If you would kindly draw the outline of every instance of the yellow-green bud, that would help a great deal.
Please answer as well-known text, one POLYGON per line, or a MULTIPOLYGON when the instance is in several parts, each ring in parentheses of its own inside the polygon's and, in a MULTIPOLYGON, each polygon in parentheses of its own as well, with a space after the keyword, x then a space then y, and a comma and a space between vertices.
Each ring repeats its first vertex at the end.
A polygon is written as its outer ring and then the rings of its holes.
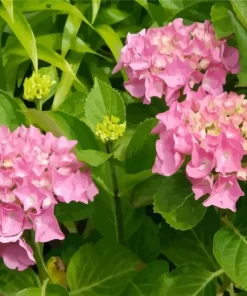
POLYGON ((104 116, 104 119, 102 123, 98 123, 96 126, 96 136, 98 136, 104 144, 105 143, 110 141, 114 141, 123 136, 124 133, 126 128, 126 122, 119 124, 120 119, 112 115, 110 119, 108 116, 104 116))
POLYGON ((37 72, 33 72, 32 76, 28 78, 25 78, 24 85, 24 99, 31 101, 37 99, 41 99, 48 95, 50 91, 51 86, 56 82, 51 80, 49 75, 41 75, 41 74, 37 72))

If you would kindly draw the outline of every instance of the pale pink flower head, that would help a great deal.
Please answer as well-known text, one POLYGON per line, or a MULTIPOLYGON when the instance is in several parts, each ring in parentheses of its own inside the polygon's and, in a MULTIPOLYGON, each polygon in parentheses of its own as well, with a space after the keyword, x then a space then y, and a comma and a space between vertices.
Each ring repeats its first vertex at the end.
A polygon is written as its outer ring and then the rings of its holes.
POLYGON ((166 103, 169 106, 180 97, 181 93, 187 93, 186 89, 190 88, 194 90, 200 86, 209 94, 217 95, 221 93, 228 73, 236 74, 240 71, 239 62, 239 53, 237 49, 227 45, 227 39, 217 40, 212 24, 208 21, 201 23, 195 23, 189 26, 185 26, 182 19, 176 19, 164 27, 145 29, 137 34, 128 34, 126 40, 126 44, 121 51, 120 59, 113 71, 113 74, 125 67, 128 77, 128 81, 124 84, 128 92, 133 96, 141 99, 144 104, 150 104, 152 97, 160 97, 165 96, 166 103))
POLYGON ((32 126, 28 128, 21 126, 11 133, 6 127, 2 126, 0 128, 0 255, 3 259, 6 265, 10 268, 22 270, 35 263, 33 257, 31 248, 27 245, 22 237, 25 230, 33 230, 35 234, 35 241, 43 243, 56 239, 60 240, 64 239, 64 235, 60 229, 58 222, 54 214, 54 207, 60 202, 64 202, 68 203, 72 201, 86 203, 94 200, 94 197, 98 194, 98 190, 93 182, 89 168, 79 161, 73 151, 77 141, 71 141, 63 137, 57 138, 50 133, 42 134, 39 129, 32 126))
POLYGON ((190 98, 180 103, 174 102, 171 106, 168 111, 157 115, 159 122, 152 132, 160 135, 156 143, 156 159, 153 168, 153 172, 166 176, 170 176, 176 173, 181 167, 186 159, 186 175, 192 184, 192 189, 196 199, 206 195, 211 195, 204 204, 206 206, 212 205, 223 208, 228 208, 235 211, 237 199, 243 194, 236 180, 247 180, 247 163, 245 159, 247 154, 247 102, 243 95, 239 95, 235 93, 224 93, 217 95, 209 95, 201 88, 198 93, 191 91, 187 92, 190 98))
POLYGON ((236 176, 232 175, 226 176, 219 175, 219 176, 212 189, 212 191, 208 199, 202 203, 206 206, 214 205, 214 206, 225 209, 229 209, 235 212, 236 210, 236 203, 238 200, 240 196, 244 196, 245 195, 238 184, 236 176))
POLYGON ((0 244, 0 256, 2 257, 5 264, 8 268, 13 269, 17 269, 18 271, 22 271, 29 267, 30 266, 35 264, 35 260, 33 256, 33 251, 31 247, 23 240, 25 239, 20 239, 18 240, 19 241, 2 244, 0 244))

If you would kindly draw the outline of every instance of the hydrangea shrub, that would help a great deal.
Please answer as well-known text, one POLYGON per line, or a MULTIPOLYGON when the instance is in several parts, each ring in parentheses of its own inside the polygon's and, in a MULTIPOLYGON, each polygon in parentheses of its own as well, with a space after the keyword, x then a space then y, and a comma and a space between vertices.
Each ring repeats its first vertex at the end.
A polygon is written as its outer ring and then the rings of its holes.
POLYGON ((48 1, 2 1, 0 7, 1 26, 0 79, 0 296, 230 296, 247 296, 247 217, 246 188, 247 174, 247 24, 246 20, 247 4, 243 1, 161 1, 48 1))

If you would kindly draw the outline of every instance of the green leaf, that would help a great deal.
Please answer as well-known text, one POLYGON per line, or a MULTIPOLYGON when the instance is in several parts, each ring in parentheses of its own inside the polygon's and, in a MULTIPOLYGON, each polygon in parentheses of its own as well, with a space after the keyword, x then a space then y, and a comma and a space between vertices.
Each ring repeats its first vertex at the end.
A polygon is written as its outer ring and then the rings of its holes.
POLYGON ((23 0, 21 1, 16 1, 15 4, 19 9, 25 12, 41 11, 46 10, 52 10, 65 12, 79 18, 83 21, 90 26, 92 25, 90 23, 80 11, 80 10, 73 5, 66 1, 60 0, 53 1, 49 0, 32 0, 31 2, 28 0, 23 0))
POLYGON ((13 4, 13 0, 1 0, 1 1, 3 4, 10 17, 13 23, 14 19, 13 4))
POLYGON ((101 188, 102 187, 97 186, 99 190, 99 194, 97 196, 94 201, 94 206, 95 210, 93 214, 93 224, 96 230, 104 237, 113 241, 117 242, 119 241, 118 224, 118 219, 117 221, 115 202, 113 196, 113 194, 110 194, 101 188))
MULTIPOLYGON (((53 110, 58 109, 61 104, 65 101, 66 97, 71 89, 72 86, 75 79, 75 75, 69 72, 63 72, 59 83, 57 89, 54 99, 52 107, 53 110)), ((72 66, 73 72, 74 73, 76 74, 80 66, 81 62, 83 58, 83 54, 79 54, 74 52, 70 52, 67 59, 71 66, 72 66)))
POLYGON ((100 24, 104 24, 110 26, 119 22, 121 22, 130 16, 126 11, 120 10, 114 7, 107 7, 109 8, 101 9, 97 17, 97 19, 95 23, 96 26, 100 24))
POLYGON ((167 262, 163 260, 156 260, 152 262, 144 269, 132 279, 127 287, 121 295, 122 296, 150 296, 152 293, 153 289, 157 282, 160 276, 164 274, 165 273, 169 272, 169 266, 167 262))
POLYGON ((185 20, 186 19, 193 21, 203 21, 208 18, 209 18, 209 14, 211 9, 211 7, 215 2, 215 0, 185 0, 187 1, 179 0, 159 0, 160 4, 163 6, 165 14, 164 16, 165 22, 166 24, 178 17, 182 16, 185 20))
POLYGON ((139 183, 145 180, 146 180, 152 176, 152 174, 151 170, 148 170, 142 171, 136 174, 127 174, 124 168, 123 164, 119 164, 119 162, 115 167, 118 183, 119 196, 123 196, 127 194, 139 183))
POLYGON ((97 141, 95 137, 89 128, 86 124, 75 117, 60 111, 41 111, 33 109, 29 109, 25 112, 32 123, 38 125, 42 129, 47 132, 51 132, 57 137, 64 136, 71 140, 76 140, 79 142, 75 148, 76 153, 82 150, 92 149, 95 150, 99 150, 99 146, 97 141))
POLYGON ((106 192, 112 197, 114 195, 113 182, 111 168, 109 161, 106 161, 101 165, 97 167, 91 167, 91 170, 94 181, 106 192))
POLYGON ((128 245, 132 252, 138 255, 138 256, 143 262, 148 263, 156 259, 160 253, 161 250, 159 234, 159 227, 153 222, 151 218, 147 217, 145 217, 145 219, 141 226, 130 238, 128 242, 128 245))
POLYGON ((11 270, 6 267, 1 260, 0 265, 0 293, 2 293, 6 296, 13 296, 18 292, 28 287, 39 287, 40 283, 38 277, 35 273, 31 268, 29 268, 21 272, 20 272, 16 270, 11 270))
POLYGON ((214 254, 217 261, 231 280, 243 289, 247 291, 247 284, 246 280, 247 272, 246 268, 247 260, 247 243, 246 212, 246 208, 242 208, 237 214, 234 224, 228 220, 226 216, 222 218, 223 221, 226 227, 222 228, 215 234, 214 241, 214 254))
POLYGON ((157 285, 155 293, 152 294, 152 296, 182 296, 180 295, 187 296, 216 296, 216 277, 222 274, 223 272, 221 269, 213 273, 210 272, 192 265, 190 266, 184 266, 178 268, 169 275, 165 275, 161 276, 157 285))
POLYGON ((61 45, 62 56, 64 56, 65 57, 71 47, 72 42, 76 39, 76 36, 80 28, 81 24, 81 19, 70 14, 71 15, 68 15, 64 28, 62 40, 62 47, 61 45))
POLYGON ((140 5, 144 7, 150 16, 153 20, 154 21, 160 26, 162 26, 165 20, 165 11, 162 7, 161 5, 150 2, 149 2, 146 0, 136 0, 140 5))
POLYGON ((3 59, 2 52, 0 52, 0 73, 2 73, 1 76, 0 85, 0 89, 4 90, 5 92, 6 90, 6 72, 5 70, 6 64, 4 68, 3 59))
POLYGON ((239 1, 229 0, 233 9, 233 10, 237 16, 238 19, 245 28, 247 31, 247 22, 246 18, 247 10, 247 3, 245 1, 241 0, 239 1))
POLYGON ((104 295, 110 296, 111 295, 115 296, 120 294, 137 271, 138 258, 127 249, 121 245, 115 244, 102 238, 96 245, 86 244, 77 251, 71 259, 67 272, 68 282, 71 290, 70 294, 71 296, 104 295))
POLYGON ((31 59, 33 63, 35 70, 38 70, 38 57, 36 43, 35 37, 29 24, 26 19, 20 11, 16 8, 14 8, 14 22, 11 18, 7 12, 1 7, 0 8, 0 17, 2 17, 6 22, 14 33, 15 35, 23 46, 31 59))
POLYGON ((29 59, 26 57, 22 57, 14 55, 9 55, 7 61, 7 62, 5 65, 5 73, 6 77, 9 77, 6 80, 6 88, 8 93, 13 96, 15 91, 16 86, 16 82, 18 70, 18 68, 22 66, 23 62, 27 61, 29 59))
POLYGON ((91 23, 93 24, 97 16, 98 12, 100 8, 101 0, 92 0, 92 18, 91 23))
POLYGON ((144 208, 138 209, 136 209, 131 206, 130 199, 128 195, 120 197, 121 204, 121 208, 123 223, 123 228, 124 236, 125 240, 128 240, 141 226, 144 222, 145 216, 145 210, 144 208))
POLYGON ((28 288, 24 290, 20 291, 14 296, 59 296, 69 296, 68 292, 61 286, 59 285, 48 285, 45 290, 41 288, 28 288))
POLYGON ((97 167, 99 166, 109 159, 112 155, 110 152, 109 154, 101 151, 91 150, 84 150, 77 153, 77 158, 81 161, 92 166, 97 167))
POLYGON ((228 36, 232 34, 233 32, 233 27, 228 11, 231 7, 229 2, 217 2, 212 6, 211 13, 211 19, 218 39, 220 39, 228 36))
POLYGON ((220 223, 219 218, 214 208, 209 208, 206 213, 203 219, 197 226, 190 230, 186 231, 178 231, 173 229, 167 224, 163 223, 161 230, 162 253, 172 262, 177 266, 192 264, 205 269, 212 271, 218 270, 218 266, 215 260, 213 252, 213 239, 214 235, 220 227, 220 223))
POLYGON ((120 119, 120 123, 125 122, 125 108, 123 100, 120 94, 114 89, 109 85, 101 81, 96 78, 94 85, 92 89, 87 98, 85 105, 85 116, 86 120, 92 131, 96 131, 95 130, 97 123, 102 123, 105 115, 111 117, 112 115, 120 119))
POLYGON ((246 50, 247 46, 247 32, 243 27, 236 19, 232 12, 229 11, 229 12, 232 22, 235 34, 238 44, 240 51, 240 62, 241 70, 240 74, 238 74, 239 83, 238 84, 239 87, 243 87, 247 86, 247 54, 246 50))
POLYGON ((12 98, 9 94, 1 90, 0 91, 0 125, 7 125, 11 131, 15 129, 22 124, 25 124, 26 121, 24 115, 20 112, 22 108, 21 107, 16 99, 12 98))
MULTIPOLYGON (((38 55, 39 59, 44 61, 66 72, 67 72, 71 73, 75 78, 75 75, 71 67, 67 61, 60 55, 53 50, 52 50, 41 44, 37 44, 38 55)), ((17 45, 15 48, 8 49, 8 51, 4 51, 4 54, 6 58, 11 54, 16 55, 23 57, 26 57, 27 55, 26 51, 22 49, 23 48, 17 45)))
MULTIPOLYGON (((93 214, 93 223, 98 232, 103 236, 113 241, 119 241, 119 230, 118 219, 116 211, 116 206, 114 198, 114 193, 101 189, 102 185, 98 186, 99 191, 99 195, 95 198, 94 203, 95 210, 93 214)), ((128 196, 122 196, 119 201, 121 204, 121 208, 123 223, 123 232, 125 240, 126 240, 135 233, 142 224, 144 220, 145 216, 145 209, 136 209, 132 208, 129 200, 128 196)), ((111 174, 109 164, 108 162, 105 162, 103 166, 104 168, 103 173, 104 171, 105 178, 111 178, 111 174)), ((109 189, 113 191, 112 184, 108 185, 111 189, 109 189)), ((93 179, 97 182, 97 180, 93 179)), ((106 183, 104 180, 104 184, 106 183)), ((93 176, 94 178, 94 171, 93 176)))
POLYGON ((154 196, 159 187, 162 186, 162 182, 164 181, 164 176, 158 175, 152 175, 152 176, 143 182, 141 182, 135 186, 135 187, 132 193, 132 205, 135 207, 140 207, 152 204, 154 196))
POLYGON ((116 61, 118 61, 120 56, 120 52, 123 47, 122 41, 121 40, 117 34, 110 26, 103 24, 96 27, 95 28, 96 32, 100 35, 107 45, 111 51, 116 61))
POLYGON ((150 133, 157 123, 157 119, 148 119, 141 123, 136 130, 130 141, 126 151, 125 160, 125 166, 127 173, 133 174, 142 171, 146 170, 151 169, 154 163, 156 154, 155 143, 157 139, 157 136, 150 133))
POLYGON ((75 92, 65 98, 64 102, 58 107, 58 111, 61 111, 70 114, 79 118, 79 119, 83 119, 84 118, 85 108, 85 104, 87 96, 85 93, 77 92, 75 92))
POLYGON ((93 214, 94 210, 94 207, 92 203, 86 204, 88 205, 78 202, 70 202, 69 204, 65 203, 60 203, 56 205, 55 209, 55 213, 57 218, 60 222, 75 221, 79 221, 85 219, 89 217, 93 214))
POLYGON ((170 224, 173 228, 183 230, 187 230, 192 228, 198 224, 203 217, 207 209, 202 205, 200 201, 196 201, 193 193, 191 189, 191 183, 187 179, 184 173, 178 173, 168 178, 165 176, 163 182, 155 194, 154 199, 154 208, 155 212, 161 214, 168 224, 170 224))

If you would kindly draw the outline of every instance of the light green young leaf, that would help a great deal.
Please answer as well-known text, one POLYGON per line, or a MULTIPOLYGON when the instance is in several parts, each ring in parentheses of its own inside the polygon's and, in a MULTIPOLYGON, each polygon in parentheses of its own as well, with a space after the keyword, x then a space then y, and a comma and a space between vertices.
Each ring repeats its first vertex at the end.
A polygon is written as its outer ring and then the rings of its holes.
POLYGON ((186 231, 179 231, 175 230, 165 223, 163 223, 160 231, 162 248, 162 253, 172 262, 177 266, 180 266, 190 264, 206 269, 210 271, 215 271, 219 269, 218 265, 215 260, 213 252, 213 239, 214 235, 220 227, 220 223, 219 218, 214 208, 209 208, 206 213, 203 219, 197 226, 190 230, 186 231))
POLYGON ((216 296, 216 278, 223 273, 223 270, 219 270, 213 273, 195 266, 191 265, 192 266, 186 266, 180 267, 175 270, 169 275, 166 274, 161 277, 158 282, 155 291, 151 296, 193 296, 216 296))
POLYGON ((79 54, 71 51, 67 59, 71 66, 74 74, 73 74, 69 72, 63 72, 55 94, 53 103, 52 108, 54 110, 58 109, 65 100, 70 90, 75 79, 75 75, 77 72, 80 66, 82 60, 84 56, 83 54, 79 54))
POLYGON ((92 131, 96 131, 95 130, 97 123, 102 123, 105 115, 111 117, 112 115, 120 119, 120 123, 125 122, 125 108, 123 100, 121 96, 118 91, 114 89, 109 85, 101 81, 96 78, 94 85, 92 89, 87 98, 85 106, 85 117, 92 131))
POLYGON ((127 173, 134 174, 146 170, 151 169, 154 163, 155 159, 156 152, 155 147, 155 143, 158 137, 155 135, 151 134, 152 129, 154 128, 157 123, 157 119, 148 119, 141 123, 138 127, 132 137, 127 148, 125 158, 125 167, 127 173))
POLYGON ((164 181, 155 194, 154 199, 154 211, 162 215, 166 222, 176 229, 185 230, 191 229, 199 223, 203 217, 207 209, 202 205, 200 201, 196 201, 193 193, 191 189, 191 184, 183 173, 178 173, 170 177, 164 177, 164 181))
POLYGON ((231 7, 230 3, 228 2, 217 2, 212 6, 211 13, 211 19, 218 39, 226 37, 233 33, 233 28, 232 24, 228 11, 231 7))
POLYGON ((31 1, 27 0, 23 0, 21 1, 16 1, 15 4, 19 9, 25 12, 40 11, 46 10, 51 11, 49 10, 62 11, 72 15, 79 18, 83 21, 90 26, 91 26, 90 22, 88 21, 78 8, 68 2, 61 0, 52 1, 50 0, 33 0, 31 1))
POLYGON ((97 16, 98 12, 100 8, 101 0, 91 0, 92 4, 92 18, 91 23, 93 24, 97 16))
POLYGON ((68 16, 64 29, 62 41, 62 46, 61 48, 62 52, 62 56, 64 56, 65 57, 71 47, 72 42, 76 39, 76 36, 79 30, 81 23, 81 19, 73 16, 72 15, 68 15, 68 16))
POLYGON ((10 17, 12 21, 13 22, 14 22, 14 18, 13 5, 13 0, 1 0, 1 1, 3 4, 10 17))
MULTIPOLYGON (((60 50, 61 46, 62 38, 63 37, 61 33, 51 33, 53 34, 42 35, 37 37, 36 40, 37 44, 45 45, 48 49, 59 50, 60 50)), ((107 60, 109 60, 109 59, 90 48, 90 46, 85 43, 81 38, 77 37, 74 38, 76 39, 71 40, 70 48, 77 53, 78 53, 82 54, 87 52, 98 56, 107 60)), ((17 45, 12 43, 10 49, 10 53, 12 48, 17 45)))
POLYGON ((92 166, 97 167, 99 166, 109 159, 112 155, 111 153, 107 154, 107 153, 101 151, 91 150, 83 150, 77 153, 77 158, 81 161, 92 166))
POLYGON ((111 51, 116 61, 118 61, 120 56, 120 52, 123 47, 122 41, 121 40, 117 34, 110 26, 104 24, 98 25, 100 26, 95 27, 96 32, 100 35, 107 45, 111 51))
POLYGON ((70 296, 77 296, 100 295, 115 296, 120 294, 128 284, 132 277, 136 274, 138 266, 138 258, 130 252, 127 248, 102 238, 96 245, 87 244, 80 248, 73 256, 70 261, 67 272, 68 281, 70 289, 71 289, 70 296))
POLYGON ((233 9, 233 10, 237 16, 238 19, 245 28, 247 31, 247 22, 246 18, 247 10, 247 3, 243 0, 237 1, 233 0, 229 0, 233 9))
POLYGON ((239 46, 240 52, 240 62, 241 70, 240 74, 238 74, 239 83, 238 84, 239 87, 243 87, 247 86, 247 50, 246 52, 247 44, 247 32, 243 27, 237 20, 232 12, 229 11, 229 14, 231 18, 235 35, 239 46))
POLYGON ((160 276, 161 276, 165 273, 169 273, 169 265, 166 261, 162 260, 156 260, 152 262, 147 266, 132 279, 127 287, 120 296, 150 296, 155 286, 158 281, 160 276))
POLYGON ((144 262, 147 263, 151 262, 157 258, 161 251, 161 248, 159 234, 159 229, 158 225, 155 224, 150 217, 145 217, 145 218, 140 228, 132 235, 128 241, 128 245, 130 249, 133 253, 137 254, 140 259, 144 262))
POLYGON ((57 137, 64 136, 71 140, 77 140, 78 142, 75 148, 75 152, 77 153, 83 150, 91 149, 95 150, 99 150, 99 146, 97 141, 94 135, 86 124, 75 117, 66 113, 58 111, 41 111, 34 109, 28 109, 26 112, 27 117, 29 118, 32 123, 38 126, 42 129, 47 132, 51 132, 57 137))
MULTIPOLYGON (((38 55, 39 59, 44 61, 66 72, 70 72, 71 74, 75 76, 75 75, 71 67, 67 61, 60 55, 53 50, 49 49, 49 48, 42 44, 37 44, 38 55)), ((11 54, 13 55, 17 55, 22 57, 26 57, 27 56, 26 51, 22 49, 23 48, 17 45, 15 48, 9 49, 7 50, 9 51, 4 51, 4 54, 7 59, 7 56, 11 54)))
MULTIPOLYGON (((72 43, 75 42, 76 36, 80 28, 82 19, 77 16, 72 15, 74 14, 69 14, 66 21, 64 28, 62 40, 62 46, 61 48, 62 52, 62 56, 64 56, 65 57, 71 47, 72 43)), ((86 11, 87 5, 88 4, 80 3, 75 4, 76 9, 77 7, 83 13, 86 11)))
POLYGON ((38 57, 36 43, 35 37, 29 24, 23 14, 16 8, 14 8, 14 22, 9 15, 4 9, 3 7, 0 7, 0 17, 2 17, 6 22, 9 26, 25 49, 32 61, 34 66, 34 69, 37 70, 38 68, 38 57))

